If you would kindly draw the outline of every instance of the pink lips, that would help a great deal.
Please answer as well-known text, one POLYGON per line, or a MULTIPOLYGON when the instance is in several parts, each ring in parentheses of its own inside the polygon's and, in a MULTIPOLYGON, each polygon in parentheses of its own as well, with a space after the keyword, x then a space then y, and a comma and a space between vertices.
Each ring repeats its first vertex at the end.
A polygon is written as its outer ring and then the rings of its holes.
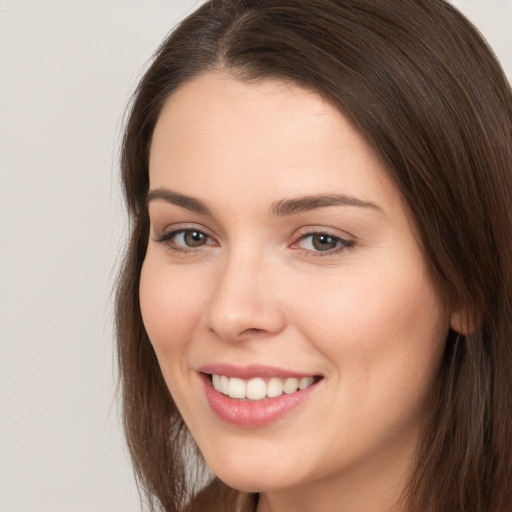
POLYGON ((235 377, 246 380, 257 377, 265 379, 273 377, 284 378, 294 377, 298 378, 311 376, 303 373, 292 372, 282 369, 263 366, 251 366, 241 367, 225 364, 213 364, 204 366, 198 369, 204 388, 207 400, 212 410, 223 420, 234 425, 245 427, 261 427, 275 422, 305 402, 317 388, 318 381, 305 389, 293 393, 255 401, 250 401, 231 398, 216 390, 211 381, 210 374, 224 375, 228 377, 235 377))
POLYGON ((310 376, 309 374, 294 372, 279 368, 258 365, 238 366, 222 363, 216 363, 203 366, 198 369, 199 372, 211 374, 224 375, 230 377, 234 377, 247 380, 255 377, 266 378, 270 378, 274 377, 281 378, 287 378, 294 377, 298 378, 310 376))

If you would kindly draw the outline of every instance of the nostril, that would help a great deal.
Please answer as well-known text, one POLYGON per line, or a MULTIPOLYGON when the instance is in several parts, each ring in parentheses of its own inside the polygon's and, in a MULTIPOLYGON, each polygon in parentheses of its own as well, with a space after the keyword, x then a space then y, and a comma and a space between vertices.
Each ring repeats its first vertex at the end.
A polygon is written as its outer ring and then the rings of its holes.
POLYGON ((240 336, 257 336, 266 335, 266 331, 264 329, 254 328, 250 328, 245 330, 240 333, 240 336))
POLYGON ((231 342, 248 341, 252 339, 262 339, 279 333, 286 327, 286 316, 281 303, 275 301, 273 294, 268 293, 267 288, 263 289, 263 285, 255 285, 237 274, 225 277, 222 283, 219 283, 204 312, 205 327, 211 333, 223 341, 231 342))

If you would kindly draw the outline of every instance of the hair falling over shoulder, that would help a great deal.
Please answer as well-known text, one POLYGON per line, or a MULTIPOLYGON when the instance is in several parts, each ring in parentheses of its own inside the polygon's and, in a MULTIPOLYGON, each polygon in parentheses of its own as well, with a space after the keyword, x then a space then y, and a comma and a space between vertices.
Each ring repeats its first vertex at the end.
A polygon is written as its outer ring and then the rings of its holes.
POLYGON ((257 496, 234 491, 215 479, 202 490, 197 482, 205 482, 204 464, 167 389, 141 318, 138 289, 149 229, 147 206, 149 151, 153 130, 166 99, 179 87, 203 72, 222 69, 244 81, 275 77, 303 85, 321 94, 350 118, 380 156, 409 209, 428 265, 447 303, 457 306, 463 316, 461 333, 451 332, 446 341, 443 365, 411 479, 402 501, 404 512, 510 512, 512 502, 512 92, 499 63, 477 30, 452 5, 440 0, 210 0, 183 21, 163 42, 134 94, 126 124, 121 160, 123 186, 131 224, 131 236, 117 285, 116 319, 118 363, 125 433, 139 484, 152 511, 255 511, 257 496))

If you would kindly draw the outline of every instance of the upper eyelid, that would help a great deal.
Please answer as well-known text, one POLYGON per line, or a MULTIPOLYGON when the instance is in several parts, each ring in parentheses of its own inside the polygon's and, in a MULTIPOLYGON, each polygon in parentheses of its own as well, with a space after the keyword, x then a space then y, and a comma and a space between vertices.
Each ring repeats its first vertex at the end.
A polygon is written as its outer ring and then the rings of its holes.
POLYGON ((160 236, 165 236, 174 233, 185 231, 191 231, 195 230, 200 232, 212 238, 216 238, 209 229, 200 224, 190 223, 177 223, 167 224, 160 228, 158 225, 156 226, 151 222, 151 229, 155 235, 160 236))
POLYGON ((319 235, 327 236, 338 240, 345 241, 349 241, 347 237, 342 236, 334 234, 328 231, 315 231, 311 232, 307 232, 300 235, 297 239, 297 240, 301 240, 312 236, 319 235))
MULTIPOLYGON (((288 248, 295 251, 299 251, 310 257, 317 257, 332 258, 352 249, 356 244, 355 240, 347 239, 324 231, 310 231, 302 234, 295 238, 293 242, 287 245, 288 248), (299 246, 300 242, 315 235, 325 235, 336 240, 336 247, 325 251, 304 248, 299 246)), ((168 231, 155 239, 156 242, 167 245, 169 249, 176 253, 189 254, 189 255, 200 254, 204 250, 206 246, 221 245, 212 237, 203 231, 192 228, 179 228, 168 231), (206 243, 195 247, 177 243, 172 239, 179 234, 194 230, 199 231, 214 243, 206 243)))
POLYGON ((156 237, 157 241, 162 241, 169 240, 175 236, 181 233, 192 231, 196 231, 201 233, 210 239, 216 241, 213 236, 203 229, 192 227, 185 227, 183 228, 178 228, 167 230, 163 230, 162 234, 156 237))
POLYGON ((313 236, 318 235, 323 235, 332 238, 346 246, 351 245, 349 246, 355 245, 356 241, 352 238, 348 237, 344 237, 330 233, 326 231, 316 231, 314 232, 304 233, 297 238, 291 245, 292 246, 297 244, 301 241, 313 236))
MULTIPOLYGON (((291 241, 288 245, 296 244, 300 240, 309 236, 318 235, 326 235, 338 239, 342 241, 356 243, 357 237, 347 232, 336 228, 322 226, 309 225, 311 226, 304 226, 296 230, 290 235, 291 241)), ((175 223, 161 229, 156 229, 152 226, 153 231, 155 235, 155 239, 164 239, 169 238, 182 232, 197 230, 216 242, 219 243, 217 237, 207 228, 204 225, 192 223, 175 223)))
POLYGON ((307 226, 296 231, 295 234, 296 239, 310 235, 320 234, 324 234, 330 236, 343 240, 357 242, 357 237, 346 231, 338 230, 340 229, 326 227, 316 226, 307 226))

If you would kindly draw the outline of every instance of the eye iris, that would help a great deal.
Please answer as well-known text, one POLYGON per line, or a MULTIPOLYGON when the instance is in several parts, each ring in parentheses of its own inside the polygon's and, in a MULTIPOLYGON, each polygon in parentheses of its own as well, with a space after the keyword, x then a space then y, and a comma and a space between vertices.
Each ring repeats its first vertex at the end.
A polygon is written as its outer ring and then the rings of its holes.
POLYGON ((202 233, 198 231, 187 231, 184 235, 184 240, 187 246, 192 247, 197 247, 205 244, 206 242, 206 236, 202 233))
POLYGON ((326 251, 334 249, 337 247, 337 241, 334 237, 324 234, 320 234, 312 236, 312 244, 315 249, 319 251, 326 251))

